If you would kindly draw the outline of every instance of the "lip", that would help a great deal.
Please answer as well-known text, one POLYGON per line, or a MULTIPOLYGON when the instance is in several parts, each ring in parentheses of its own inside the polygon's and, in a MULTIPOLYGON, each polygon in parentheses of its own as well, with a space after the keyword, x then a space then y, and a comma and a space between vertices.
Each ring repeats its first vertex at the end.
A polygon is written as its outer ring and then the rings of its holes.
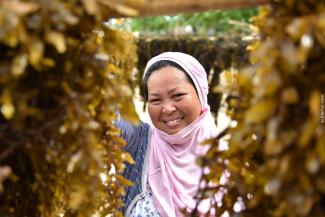
POLYGON ((179 118, 169 120, 161 121, 164 123, 169 127, 174 127, 178 126, 180 122, 185 118, 183 117, 177 117, 179 118))

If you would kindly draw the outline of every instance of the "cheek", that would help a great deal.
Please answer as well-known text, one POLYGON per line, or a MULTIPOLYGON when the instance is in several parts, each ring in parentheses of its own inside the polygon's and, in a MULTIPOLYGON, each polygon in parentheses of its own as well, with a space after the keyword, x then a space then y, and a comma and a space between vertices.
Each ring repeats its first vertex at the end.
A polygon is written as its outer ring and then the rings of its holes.
POLYGON ((184 101, 183 106, 185 107, 194 114, 200 113, 202 109, 201 108, 201 104, 197 96, 190 96, 185 100, 184 101))
POLYGON ((186 108, 188 108, 188 112, 192 115, 190 115, 192 120, 193 121, 201 115, 202 111, 200 102, 197 100, 193 100, 191 104, 189 104, 191 105, 186 108))
POLYGON ((156 106, 152 106, 148 105, 148 112, 151 119, 152 120, 158 119, 157 118, 159 115, 159 110, 156 106))

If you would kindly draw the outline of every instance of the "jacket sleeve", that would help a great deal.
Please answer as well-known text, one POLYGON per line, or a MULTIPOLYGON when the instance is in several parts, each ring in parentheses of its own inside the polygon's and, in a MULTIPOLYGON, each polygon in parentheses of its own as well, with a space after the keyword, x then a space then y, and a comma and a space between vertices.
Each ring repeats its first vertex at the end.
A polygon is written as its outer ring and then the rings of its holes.
POLYGON ((128 152, 132 155, 134 155, 136 151, 137 147, 137 144, 139 140, 139 137, 138 139, 140 128, 141 123, 140 121, 139 125, 134 125, 126 121, 121 118, 117 118, 119 119, 115 122, 115 124, 121 131, 121 137, 126 141, 126 145, 123 148, 124 151, 128 152))

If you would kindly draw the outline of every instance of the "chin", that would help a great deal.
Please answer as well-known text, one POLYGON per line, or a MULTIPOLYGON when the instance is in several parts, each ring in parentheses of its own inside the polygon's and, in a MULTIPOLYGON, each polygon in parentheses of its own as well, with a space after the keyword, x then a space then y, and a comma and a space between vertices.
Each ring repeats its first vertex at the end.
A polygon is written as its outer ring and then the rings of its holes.
POLYGON ((180 128, 182 129, 175 129, 161 130, 164 132, 170 135, 176 134, 177 133, 184 128, 180 128))
POLYGON ((186 127, 182 126, 178 126, 173 129, 169 128, 165 126, 157 126, 156 124, 156 128, 160 130, 161 131, 162 131, 167 134, 172 135, 177 133, 183 129, 184 128, 186 127))
POLYGON ((178 131, 172 131, 174 132, 168 131, 163 131, 166 133, 170 135, 176 134, 178 131))

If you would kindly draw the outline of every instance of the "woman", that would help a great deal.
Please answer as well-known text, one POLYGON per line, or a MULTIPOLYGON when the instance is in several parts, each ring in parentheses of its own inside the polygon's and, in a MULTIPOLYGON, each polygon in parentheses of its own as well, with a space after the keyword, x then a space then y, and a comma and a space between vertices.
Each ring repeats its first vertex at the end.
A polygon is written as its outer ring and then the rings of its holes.
POLYGON ((124 198, 125 206, 123 210, 125 216, 149 216, 176 217, 183 216, 181 209, 194 209, 196 202, 194 198, 197 192, 202 169, 196 164, 196 158, 206 153, 207 148, 199 144, 206 139, 216 136, 217 132, 216 126, 207 103, 208 85, 206 72, 200 63, 190 55, 178 52, 165 52, 151 59, 146 66, 143 82, 144 94, 148 104, 148 110, 151 121, 150 125, 142 122, 136 127, 119 119, 117 126, 121 128, 122 136, 127 142, 125 150, 131 153, 136 163, 131 165, 127 165, 124 176, 136 184, 126 189, 126 194, 124 198))

